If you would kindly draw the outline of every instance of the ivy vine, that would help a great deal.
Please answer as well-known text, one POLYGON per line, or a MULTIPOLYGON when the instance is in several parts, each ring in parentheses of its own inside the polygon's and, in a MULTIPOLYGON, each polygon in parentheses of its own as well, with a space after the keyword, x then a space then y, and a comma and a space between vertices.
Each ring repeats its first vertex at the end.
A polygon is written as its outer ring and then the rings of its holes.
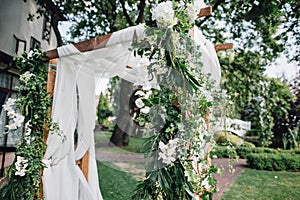
MULTIPOLYGON (((0 197, 4 200, 24 200, 43 199, 41 188, 41 172, 46 165, 42 160, 43 158, 46 147, 44 140, 45 136, 45 129, 49 129, 52 131, 57 132, 58 128, 56 124, 51 121, 50 114, 50 107, 52 103, 51 95, 46 92, 47 74, 47 68, 45 60, 46 56, 41 50, 36 50, 23 53, 22 56, 14 58, 15 63, 20 72, 20 86, 18 86, 18 100, 9 99, 10 102, 15 102, 16 109, 18 113, 25 125, 23 127, 23 136, 17 145, 14 162, 6 171, 6 175, 9 179, 9 183, 0 188, 0 197)), ((13 131, 15 127, 7 126, 7 128, 13 131)), ((13 112, 9 106, 13 106, 8 104, 5 107, 13 112)))

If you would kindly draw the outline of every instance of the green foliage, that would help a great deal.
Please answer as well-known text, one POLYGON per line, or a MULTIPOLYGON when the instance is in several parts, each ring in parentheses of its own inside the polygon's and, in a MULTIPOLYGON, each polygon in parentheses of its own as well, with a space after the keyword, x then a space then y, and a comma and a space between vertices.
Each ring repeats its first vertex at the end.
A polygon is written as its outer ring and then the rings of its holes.
POLYGON ((282 138, 283 148, 286 149, 299 149, 300 139, 299 131, 297 129, 293 130, 291 130, 289 129, 287 133, 284 133, 282 138))
MULTIPOLYGON (((280 52, 284 51, 289 56, 291 60, 296 60, 299 64, 299 47, 300 43, 299 34, 299 22, 300 15, 298 11, 300 6, 298 1, 288 0, 283 0, 279 1, 275 0, 257 0, 259 1, 249 0, 242 1, 236 0, 230 1, 209 1, 214 7, 214 16, 205 21, 199 21, 205 31, 207 31, 207 36, 215 40, 215 43, 223 43, 227 40, 236 41, 239 43, 239 51, 242 49, 249 49, 253 52, 263 55, 263 60, 274 60, 280 52), (224 25, 216 27, 220 20, 226 25, 224 25), (291 47, 295 47, 297 53, 290 51, 291 47), (217 27, 213 29, 210 28, 217 27)), ((243 65, 246 66, 247 62, 243 65)))
POLYGON ((250 167, 256 169, 262 170, 281 171, 299 171, 300 169, 300 156, 299 154, 281 153, 273 154, 269 153, 265 153, 263 154, 249 154, 247 157, 247 162, 250 167))
POLYGON ((112 112, 110 108, 108 94, 103 95, 103 93, 101 92, 99 97, 99 101, 97 109, 98 124, 102 125, 103 130, 108 130, 112 128, 112 123, 107 118, 112 116, 112 112))
POLYGON ((288 114, 288 117, 278 122, 282 123, 278 126, 279 132, 274 136, 280 140, 278 141, 282 142, 282 146, 284 149, 288 149, 299 148, 300 144, 300 86, 300 76, 299 76, 297 77, 291 81, 290 85, 290 89, 292 94, 292 100, 289 102, 291 107, 288 114))
MULTIPOLYGON (((279 150, 270 148, 260 147, 252 148, 254 147, 247 147, 239 146, 241 147, 237 147, 235 150, 236 153, 239 158, 246 158, 251 154, 287 154, 298 155, 300 154, 300 150, 299 149, 287 150, 279 150)), ((212 154, 217 156, 219 158, 224 158, 229 157, 228 148, 229 147, 221 146, 216 146, 213 151, 212 154)))
POLYGON ((26 126, 25 127, 25 134, 17 146, 16 153, 15 152, 16 157, 13 163, 9 168, 6 175, 10 180, 8 184, 0 188, 0 197, 4 200, 25 200, 40 199, 40 172, 46 165, 41 161, 44 155, 46 145, 43 140, 44 138, 44 130, 45 126, 49 127, 51 131, 57 131, 57 124, 52 123, 49 115, 51 102, 51 99, 49 95, 46 91, 47 71, 45 63, 45 55, 39 50, 35 50, 29 53, 25 52, 22 56, 14 58, 17 66, 22 74, 20 79, 21 84, 18 88, 18 93, 19 99, 17 99, 17 104, 21 114, 25 117, 26 126), (17 166, 18 161, 21 157, 27 160, 26 170, 24 175, 18 175, 17 171, 20 171, 17 166), (31 75, 29 77, 26 78, 27 75, 31 75))
POLYGON ((297 172, 275 171, 270 171, 250 169, 247 168, 243 173, 241 173, 235 181, 227 191, 222 195, 221 200, 238 200, 242 199, 249 200, 267 200, 265 199, 280 200, 286 199, 293 200, 297 200, 300 195, 300 191, 298 189, 300 186, 300 174, 297 172))
POLYGON ((241 146, 242 147, 251 148, 255 148, 255 145, 253 143, 245 141, 241 146))
MULTIPOLYGON (((259 146, 268 146, 273 135, 273 132, 280 120, 285 119, 280 116, 272 115, 270 109, 273 105, 266 101, 274 99, 271 94, 263 95, 265 91, 261 86, 261 81, 266 82, 263 79, 263 74, 265 67, 277 58, 280 52, 284 52, 292 60, 300 61, 299 56, 300 35, 298 34, 299 30, 299 1, 285 0, 279 2, 275 0, 266 1, 262 0, 255 1, 251 0, 241 1, 234 0, 229 2, 217 1, 208 1, 207 3, 213 6, 213 17, 198 20, 196 24, 201 25, 201 29, 206 36, 216 43, 237 42, 239 48, 234 49, 236 55, 234 59, 228 54, 220 58, 225 87, 235 104, 227 110, 233 111, 229 115, 244 119, 251 119, 254 135, 259 136, 259 146), (260 108, 261 96, 266 102, 266 108, 260 108), (232 63, 226 64, 230 59, 232 63), (296 48, 296 52, 290 50, 296 48)), ((73 25, 70 32, 73 38, 80 39, 93 37, 102 34, 114 31, 143 22, 145 15, 147 24, 152 25, 150 11, 155 1, 149 1, 146 7, 146 1, 138 1, 134 0, 128 1, 99 1, 83 2, 75 0, 70 1, 52 0, 56 6, 50 6, 49 1, 41 0, 35 0, 41 8, 38 13, 54 16, 60 20, 68 19, 73 25)), ((181 19, 176 27, 177 31, 186 32, 191 27, 187 22, 187 18, 185 12, 179 12, 175 15, 181 19)), ((280 131, 278 140, 285 131, 280 131)))
POLYGON ((182 13, 185 9, 174 3, 173 8, 178 19, 179 23, 163 26, 157 20, 157 26, 151 27, 147 26, 145 31, 146 37, 133 43, 132 49, 136 55, 149 58, 150 62, 147 69, 151 72, 156 72, 157 70, 166 71, 156 76, 159 83, 160 90, 152 90, 152 93, 147 97, 148 90, 142 89, 144 93, 141 98, 143 103, 142 107, 149 107, 151 112, 144 114, 140 108, 135 114, 134 120, 138 123, 147 126, 149 136, 144 144, 144 150, 148 162, 146 168, 146 179, 140 182, 133 196, 133 199, 194 199, 193 195, 196 194, 203 199, 210 199, 216 191, 215 186, 216 182, 212 175, 217 170, 212 166, 207 166, 206 154, 203 150, 206 143, 210 142, 212 137, 211 133, 207 131, 204 118, 213 102, 207 98, 203 93, 208 90, 211 91, 211 81, 201 73, 200 53, 198 48, 187 34, 187 32, 191 27, 187 18, 186 14, 182 13), (165 155, 165 149, 168 149, 171 143, 175 143, 176 155, 165 155), (196 170, 193 166, 191 158, 195 158, 200 165, 206 167, 196 170), (172 157, 170 162, 162 157, 172 157), (161 122, 156 125, 155 122, 161 122))

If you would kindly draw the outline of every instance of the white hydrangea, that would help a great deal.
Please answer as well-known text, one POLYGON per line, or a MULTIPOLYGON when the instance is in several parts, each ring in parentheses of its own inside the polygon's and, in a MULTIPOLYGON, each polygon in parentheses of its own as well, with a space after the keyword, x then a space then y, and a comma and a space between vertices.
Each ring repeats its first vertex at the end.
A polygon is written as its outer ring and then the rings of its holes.
POLYGON ((30 77, 36 76, 34 74, 29 72, 30 71, 26 71, 25 73, 20 76, 19 80, 25 83, 25 84, 32 78, 30 77))
POLYGON ((23 176, 25 175, 27 170, 26 168, 28 165, 28 159, 27 161, 24 157, 18 156, 17 157, 17 163, 16 161, 15 166, 17 171, 15 173, 16 176, 23 176))
POLYGON ((206 7, 206 6, 203 0, 196 0, 192 3, 187 4, 186 13, 187 13, 191 24, 198 18, 198 15, 201 9, 202 8, 206 7))
POLYGON ((174 17, 174 12, 173 8, 172 1, 167 1, 165 2, 159 3, 158 5, 151 10, 152 16, 152 20, 156 20, 158 26, 161 27, 168 27, 173 26, 177 24, 177 18, 174 17))

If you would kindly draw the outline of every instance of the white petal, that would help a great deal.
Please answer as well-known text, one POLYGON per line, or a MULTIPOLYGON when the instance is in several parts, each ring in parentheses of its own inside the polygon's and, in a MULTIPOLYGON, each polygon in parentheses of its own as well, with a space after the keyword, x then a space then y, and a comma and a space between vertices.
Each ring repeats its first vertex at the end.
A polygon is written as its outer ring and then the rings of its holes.
POLYGON ((145 93, 142 91, 140 90, 136 92, 135 95, 144 96, 145 96, 145 93))
POLYGON ((142 113, 147 114, 150 112, 150 107, 147 106, 143 108, 139 111, 142 113))
POLYGON ((145 106, 142 100, 142 98, 138 98, 135 102, 136 106, 139 108, 141 108, 145 106))

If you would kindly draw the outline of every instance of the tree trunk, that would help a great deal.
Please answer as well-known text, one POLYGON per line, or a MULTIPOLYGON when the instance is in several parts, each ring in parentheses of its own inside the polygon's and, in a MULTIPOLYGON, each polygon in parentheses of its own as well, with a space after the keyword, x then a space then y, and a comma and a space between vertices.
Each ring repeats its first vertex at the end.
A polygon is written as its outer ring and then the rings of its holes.
POLYGON ((117 146, 128 146, 129 142, 130 136, 135 134, 137 127, 135 123, 133 121, 130 115, 130 111, 133 105, 130 105, 133 103, 129 100, 133 92, 133 87, 131 83, 127 81, 122 79, 121 84, 120 98, 119 102, 120 104, 119 113, 117 117, 117 124, 116 124, 112 135, 110 139, 111 143, 117 146))

